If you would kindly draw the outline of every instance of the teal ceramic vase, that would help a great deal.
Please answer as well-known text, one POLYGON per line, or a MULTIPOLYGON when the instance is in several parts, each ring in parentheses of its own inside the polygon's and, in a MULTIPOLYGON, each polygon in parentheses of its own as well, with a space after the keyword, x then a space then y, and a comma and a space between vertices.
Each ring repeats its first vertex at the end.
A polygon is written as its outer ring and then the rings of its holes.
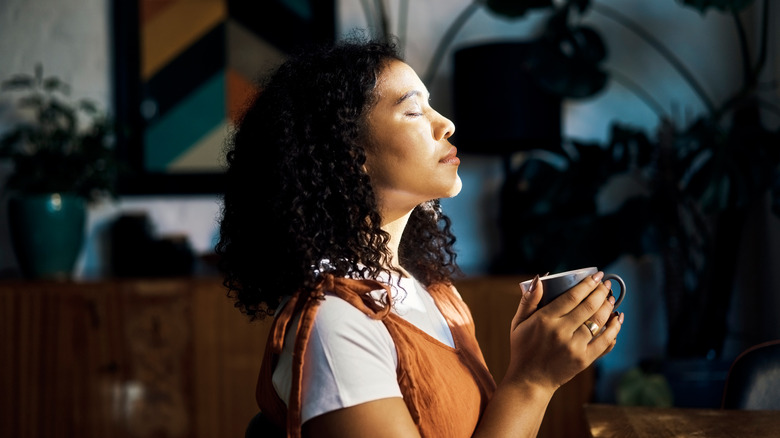
POLYGON ((67 280, 72 278, 75 264, 82 248, 85 236, 86 208, 86 199, 77 195, 61 193, 16 195, 9 198, 9 223, 12 244, 21 272, 28 279, 43 279, 67 280))

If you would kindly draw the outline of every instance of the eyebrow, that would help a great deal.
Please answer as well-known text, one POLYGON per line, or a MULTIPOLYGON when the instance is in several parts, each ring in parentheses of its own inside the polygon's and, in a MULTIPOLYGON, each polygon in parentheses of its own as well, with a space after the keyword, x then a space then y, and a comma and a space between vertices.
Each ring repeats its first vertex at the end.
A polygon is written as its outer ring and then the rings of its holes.
POLYGON ((421 96, 422 92, 418 90, 410 90, 400 97, 394 104, 394 105, 398 105, 410 98, 416 96, 421 96))

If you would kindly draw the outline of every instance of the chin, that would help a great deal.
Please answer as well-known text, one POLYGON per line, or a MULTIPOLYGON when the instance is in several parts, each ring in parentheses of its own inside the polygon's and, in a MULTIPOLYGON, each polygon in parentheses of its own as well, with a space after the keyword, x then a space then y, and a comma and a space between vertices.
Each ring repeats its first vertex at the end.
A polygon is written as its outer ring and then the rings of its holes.
POLYGON ((443 197, 447 198, 451 198, 457 196, 460 192, 462 188, 463 185, 461 179, 459 175, 457 175, 456 179, 451 188, 446 196, 443 197))

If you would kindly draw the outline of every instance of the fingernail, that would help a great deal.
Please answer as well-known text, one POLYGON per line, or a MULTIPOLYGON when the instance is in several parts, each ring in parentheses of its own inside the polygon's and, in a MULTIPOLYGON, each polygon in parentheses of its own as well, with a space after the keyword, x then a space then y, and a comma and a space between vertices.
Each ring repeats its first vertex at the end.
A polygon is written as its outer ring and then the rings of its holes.
POLYGON ((540 280, 540 276, 537 274, 534 278, 528 290, 529 293, 534 291, 538 285, 538 284, 540 280))
POLYGON ((604 284, 611 292, 611 282, 612 281, 608 280, 604 282, 604 284))
POLYGON ((620 313, 619 320, 622 326, 624 319, 624 313, 620 313))
POLYGON ((598 272, 592 276, 592 279, 597 282, 600 282, 604 275, 604 273, 600 271, 598 272))
POLYGON ((608 297, 608 302, 609 300, 610 304, 614 306, 616 300, 615 299, 613 295, 612 297, 611 293, 608 297))

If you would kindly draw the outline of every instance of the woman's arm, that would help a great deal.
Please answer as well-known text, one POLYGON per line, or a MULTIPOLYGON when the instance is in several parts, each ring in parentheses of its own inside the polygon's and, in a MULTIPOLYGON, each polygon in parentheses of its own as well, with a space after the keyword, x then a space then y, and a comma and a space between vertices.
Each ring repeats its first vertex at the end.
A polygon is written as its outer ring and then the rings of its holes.
POLYGON ((420 436, 417 428, 402 398, 395 397, 381 399, 329 412, 311 419, 303 424, 302 433, 304 437, 331 438, 362 438, 366 437, 379 438, 415 438, 420 436))

